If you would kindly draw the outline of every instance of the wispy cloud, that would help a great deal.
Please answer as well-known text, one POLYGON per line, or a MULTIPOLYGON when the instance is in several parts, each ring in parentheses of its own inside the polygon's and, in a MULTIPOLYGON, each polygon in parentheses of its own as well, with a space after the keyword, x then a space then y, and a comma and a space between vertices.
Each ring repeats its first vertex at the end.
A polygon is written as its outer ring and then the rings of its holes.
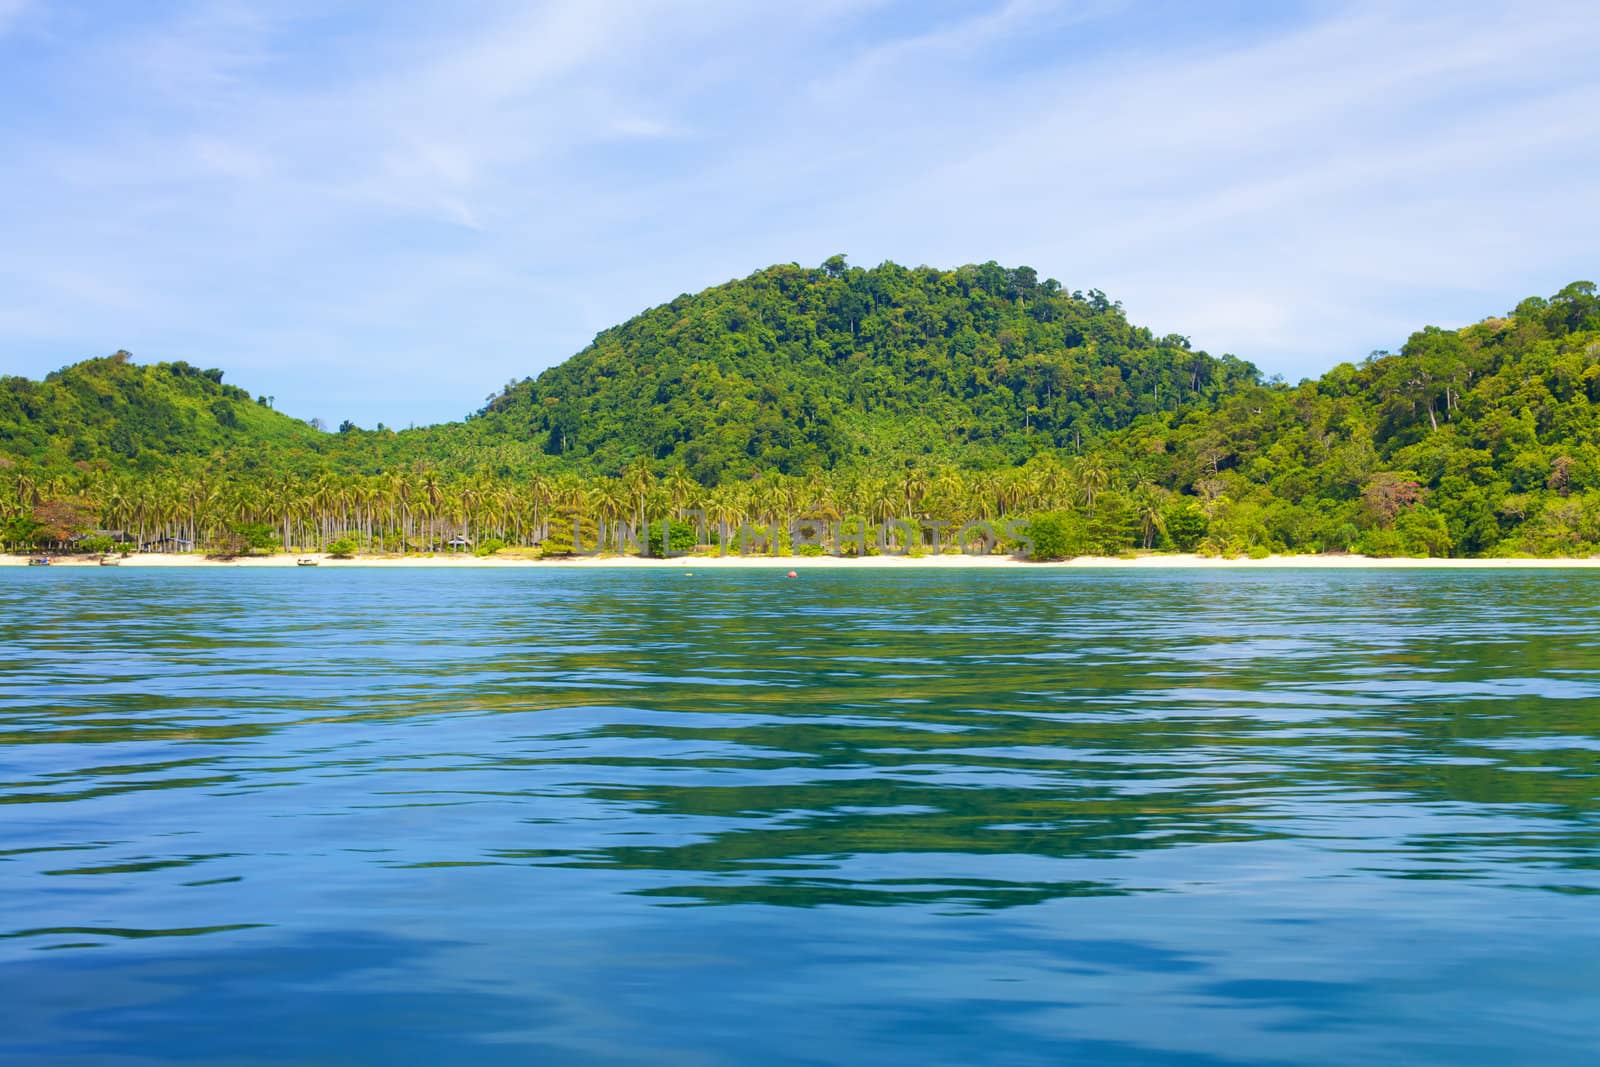
POLYGON ((978 8, 897 2, 804 5, 549 2, 476 5, 469 19, 430 5, 214 4, 87 13, 0 0, 0 153, 13 162, 0 176, 0 362, 30 374, 112 348, 229 367, 234 378, 302 414, 397 424, 459 416, 497 383, 540 370, 639 308, 776 261, 816 262, 830 253, 947 265, 995 257, 1122 298, 1136 319, 1296 377, 1398 341, 1421 322, 1469 320, 1588 272, 1600 225, 1585 205, 1600 157, 1600 23, 1579 3, 1434 8, 1349 4, 1222 15, 1173 5, 997 3, 978 8))

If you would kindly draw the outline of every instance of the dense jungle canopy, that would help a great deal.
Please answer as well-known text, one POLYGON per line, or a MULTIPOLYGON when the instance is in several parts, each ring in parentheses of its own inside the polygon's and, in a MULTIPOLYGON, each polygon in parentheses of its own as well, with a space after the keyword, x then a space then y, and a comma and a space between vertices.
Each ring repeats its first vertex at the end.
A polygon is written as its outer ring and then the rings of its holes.
POLYGON ((285 545, 313 547, 342 538, 369 549, 434 548, 449 533, 475 541, 550 545, 552 520, 580 514, 608 522, 701 510, 723 525, 803 514, 882 521, 1034 518, 1059 555, 1165 547, 1219 552, 1340 551, 1428 555, 1587 554, 1600 550, 1600 295, 1585 281, 1462 329, 1421 328, 1394 353, 1377 353, 1298 384, 1265 380, 1252 364, 1129 324, 1120 306, 1099 291, 1070 292, 1026 267, 851 267, 837 255, 815 269, 785 264, 655 307, 603 333, 568 361, 505 388, 464 421, 398 432, 308 425, 223 380, 223 372, 179 363, 136 364, 125 352, 76 364, 39 380, 0 378, 0 542, 29 546, 104 527, 204 542, 264 526, 285 545))

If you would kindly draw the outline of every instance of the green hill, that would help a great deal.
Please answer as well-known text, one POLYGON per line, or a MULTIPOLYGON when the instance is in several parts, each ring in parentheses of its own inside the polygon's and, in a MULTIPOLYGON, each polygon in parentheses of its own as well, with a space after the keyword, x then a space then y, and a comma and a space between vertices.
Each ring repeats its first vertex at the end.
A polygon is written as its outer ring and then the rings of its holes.
POLYGON ((772 470, 790 474, 885 461, 947 462, 975 468, 1015 463, 1044 448, 1080 449, 1141 417, 1211 401, 1259 377, 1250 364, 1191 351, 1185 339, 1135 327, 1103 293, 1070 293, 1026 267, 1007 269, 992 263, 943 271, 886 264, 864 271, 836 257, 822 267, 776 266, 655 308, 601 333, 591 345, 556 367, 508 388, 471 419, 403 432, 320 433, 221 383, 221 372, 176 363, 138 366, 123 354, 73 365, 41 382, 0 378, 0 454, 34 462, 99 461, 114 468, 272 462, 300 472, 323 462, 341 470, 370 471, 427 462, 461 470, 615 472, 640 458, 664 469, 681 464, 706 485, 772 470))
POLYGON ((655 308, 603 333, 577 355, 492 400, 471 428, 477 440, 525 440, 576 468, 611 472, 640 457, 670 466, 680 463, 706 485, 769 470, 796 474, 868 461, 922 459, 981 466, 1019 462, 1043 447, 1075 449, 1139 418, 1211 401, 1259 377, 1251 365, 1190 350, 1187 340, 1135 327, 1101 292, 1069 293, 1027 267, 1008 269, 992 263, 946 271, 886 264, 870 269, 849 268, 836 256, 818 269, 781 265, 655 308))
POLYGON ((274 411, 239 388, 222 383, 222 370, 197 368, 183 362, 136 365, 125 351, 85 361, 48 375, 41 383, 18 377, 0 377, 0 455, 48 466, 105 461, 119 468, 150 471, 185 458, 228 456, 236 461, 277 456, 294 449, 314 449, 325 435, 303 422, 274 411))
POLYGON ((610 330, 563 364, 507 388, 469 420, 399 433, 309 427, 188 364, 133 365, 124 353, 71 366, 41 382, 0 378, 0 519, 23 531, 51 504, 74 503, 110 525, 177 530, 198 541, 245 520, 272 527, 290 544, 317 545, 342 532, 367 545, 432 544, 442 528, 528 544, 546 538, 554 514, 620 519, 700 507, 728 522, 805 513, 950 520, 1051 513, 1061 552, 1170 547, 1236 552, 1349 550, 1435 555, 1600 553, 1600 295, 1585 281, 1462 329, 1423 328, 1393 354, 1380 353, 1295 385, 1263 380, 1251 364, 1191 350, 1185 339, 1133 326, 1104 294, 1067 292, 1027 268, 850 268, 837 256, 817 269, 782 265, 651 309, 610 330))
POLYGON ((1577 282, 1549 299, 1529 298, 1504 317, 1492 317, 1458 331, 1429 327, 1413 334, 1398 353, 1377 353, 1358 365, 1344 364, 1298 386, 1243 387, 1214 405, 1140 425, 1117 443, 1119 454, 1139 457, 1145 476, 1185 493, 1225 496, 1243 543, 1379 548, 1408 553, 1477 555, 1496 550, 1565 555, 1600 550, 1600 298, 1593 283, 1577 282))

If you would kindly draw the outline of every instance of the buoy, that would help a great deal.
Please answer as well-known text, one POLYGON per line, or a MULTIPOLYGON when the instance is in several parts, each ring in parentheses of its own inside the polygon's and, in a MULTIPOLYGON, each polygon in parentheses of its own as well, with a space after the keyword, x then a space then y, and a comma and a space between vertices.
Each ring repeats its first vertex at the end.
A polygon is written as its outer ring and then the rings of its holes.
POLYGON ((787 572, 787 578, 798 578, 797 571, 791 570, 787 572))

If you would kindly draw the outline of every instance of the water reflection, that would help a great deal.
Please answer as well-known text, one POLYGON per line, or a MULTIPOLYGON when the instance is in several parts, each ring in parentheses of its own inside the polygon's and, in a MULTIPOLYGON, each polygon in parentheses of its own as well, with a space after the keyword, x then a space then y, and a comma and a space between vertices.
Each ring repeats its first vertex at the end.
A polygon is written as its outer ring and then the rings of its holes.
POLYGON ((343 1060, 380 1060, 379 1025, 414 1034, 388 1062, 436 1062, 449 1041, 482 1042, 471 1063, 531 1055, 634 1061, 677 1050, 686 1062, 971 1062, 1337 1062, 1380 1053, 1419 1062, 1578 1060, 1580 1019, 1600 1007, 1585 905, 1599 887, 1596 579, 1585 573, 815 574, 784 584, 762 574, 10 571, 0 578, 0 971, 26 991, 0 1030, 26 1058, 168 1057, 181 1034, 207 1062, 296 1059, 309 1045, 247 1047, 199 1014, 269 1021, 300 1010, 343 1060), (129 988, 160 991, 136 1011, 119 998, 129 988))

